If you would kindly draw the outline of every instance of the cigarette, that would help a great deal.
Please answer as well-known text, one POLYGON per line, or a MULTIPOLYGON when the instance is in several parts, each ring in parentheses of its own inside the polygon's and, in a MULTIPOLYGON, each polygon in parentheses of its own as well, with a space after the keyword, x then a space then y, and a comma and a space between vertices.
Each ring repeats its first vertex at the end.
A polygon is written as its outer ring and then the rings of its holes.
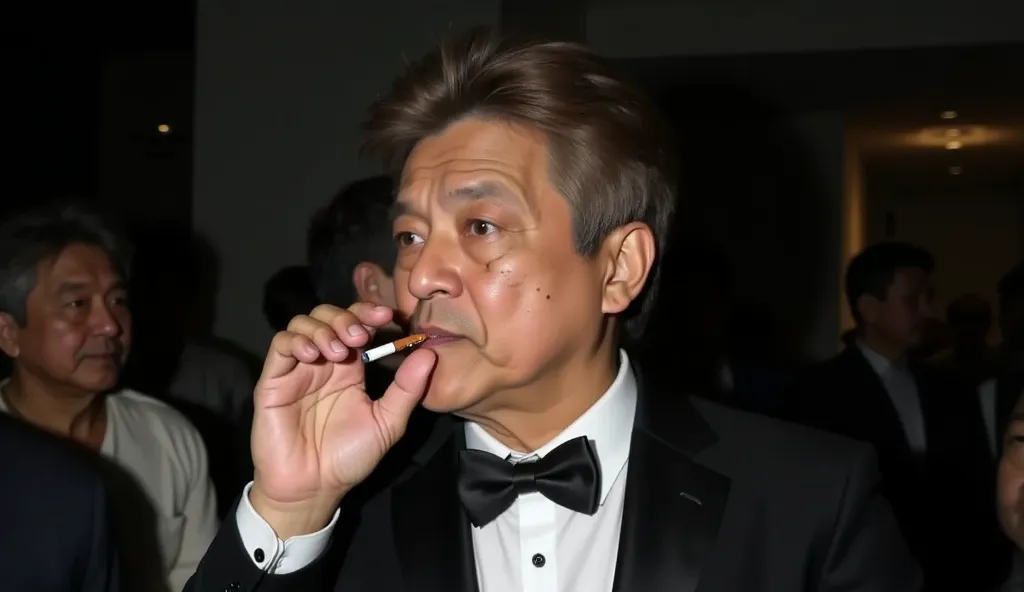
POLYGON ((426 334, 414 334, 365 351, 361 355, 363 363, 370 363, 408 348, 419 344, 427 340, 429 336, 426 334))

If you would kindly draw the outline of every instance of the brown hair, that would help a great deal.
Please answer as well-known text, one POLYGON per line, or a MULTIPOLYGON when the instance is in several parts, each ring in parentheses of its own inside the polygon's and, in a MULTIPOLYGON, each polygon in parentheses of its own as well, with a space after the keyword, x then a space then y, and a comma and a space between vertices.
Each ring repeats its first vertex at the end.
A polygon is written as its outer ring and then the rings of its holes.
POLYGON ((478 29, 448 42, 413 64, 394 83, 389 92, 371 105, 366 149, 383 157, 397 173, 418 141, 442 131, 454 121, 468 117, 484 117, 521 124, 542 131, 549 141, 550 173, 554 186, 568 199, 573 210, 575 250, 583 256, 593 255, 607 235, 624 224, 640 220, 652 228, 660 252, 644 292, 623 317, 626 337, 638 338, 654 304, 660 259, 666 247, 676 199, 677 165, 671 130, 654 104, 606 61, 580 45, 561 42, 514 42, 496 37, 487 30, 478 29))

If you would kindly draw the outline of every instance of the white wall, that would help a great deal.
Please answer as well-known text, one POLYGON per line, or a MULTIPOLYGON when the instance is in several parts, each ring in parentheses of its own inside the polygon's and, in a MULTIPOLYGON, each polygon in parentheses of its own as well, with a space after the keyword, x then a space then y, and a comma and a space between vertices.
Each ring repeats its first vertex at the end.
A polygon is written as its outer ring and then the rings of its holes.
POLYGON ((209 237, 219 253, 222 272, 215 332, 259 353, 264 350, 271 333, 260 311, 263 281, 281 266, 303 261, 304 235, 309 216, 349 180, 377 172, 373 164, 357 160, 358 127, 371 100, 401 71, 404 56, 420 56, 447 30, 498 22, 499 0, 381 0, 370 2, 199 0, 198 11, 194 139, 193 218, 196 229, 209 237))

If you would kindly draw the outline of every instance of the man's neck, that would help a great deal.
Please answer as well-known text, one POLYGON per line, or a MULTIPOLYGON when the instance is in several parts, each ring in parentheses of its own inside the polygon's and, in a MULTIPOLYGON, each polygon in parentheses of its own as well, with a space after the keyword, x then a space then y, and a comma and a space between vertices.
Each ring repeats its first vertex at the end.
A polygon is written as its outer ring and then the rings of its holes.
POLYGON ((896 345, 878 335, 869 329, 859 332, 858 338, 861 343, 872 351, 892 362, 898 361, 904 358, 907 352, 906 348, 901 346, 896 345))
POLYGON ((619 358, 618 348, 613 346, 585 352, 582 357, 567 364, 541 381, 520 389, 505 392, 493 398, 501 407, 468 411, 462 415, 465 419, 475 422, 497 440, 512 450, 526 453, 535 451, 554 439, 582 415, 605 394, 616 378, 619 358))
POLYGON ((2 393, 10 414, 55 434, 70 438, 97 449, 101 443, 106 424, 106 411, 103 398, 96 393, 91 393, 50 385, 47 381, 16 367, 10 379, 4 386, 2 393))

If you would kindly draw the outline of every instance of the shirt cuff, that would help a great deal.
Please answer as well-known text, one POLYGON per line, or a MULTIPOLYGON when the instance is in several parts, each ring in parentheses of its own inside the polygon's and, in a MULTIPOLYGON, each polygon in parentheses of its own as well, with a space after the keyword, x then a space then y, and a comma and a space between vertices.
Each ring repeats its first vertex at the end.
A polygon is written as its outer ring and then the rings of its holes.
POLYGON ((249 558, 259 568, 269 574, 281 575, 295 572, 313 563, 324 552, 339 516, 340 510, 336 510, 332 519, 326 527, 315 533, 293 537, 285 541, 280 540, 271 527, 254 509, 249 498, 249 493, 253 484, 251 481, 244 489, 242 498, 236 509, 236 522, 241 539, 249 558))

